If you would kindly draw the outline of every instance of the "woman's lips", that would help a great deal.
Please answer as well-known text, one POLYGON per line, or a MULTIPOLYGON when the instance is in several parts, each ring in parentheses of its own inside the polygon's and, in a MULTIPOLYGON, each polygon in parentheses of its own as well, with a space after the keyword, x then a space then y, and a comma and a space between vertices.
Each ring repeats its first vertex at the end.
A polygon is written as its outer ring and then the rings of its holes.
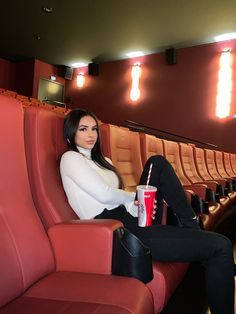
POLYGON ((94 141, 87 141, 88 146, 89 145, 92 145, 96 142, 94 141))

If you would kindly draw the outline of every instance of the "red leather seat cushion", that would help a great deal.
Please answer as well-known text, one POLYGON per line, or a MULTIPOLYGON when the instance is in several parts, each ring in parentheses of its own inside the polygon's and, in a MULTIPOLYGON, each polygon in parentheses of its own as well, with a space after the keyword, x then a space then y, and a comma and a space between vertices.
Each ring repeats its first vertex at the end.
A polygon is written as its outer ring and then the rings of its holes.
POLYGON ((154 302, 155 313, 159 313, 167 303, 179 284, 182 280, 188 268, 188 263, 158 262, 154 261, 153 264, 154 280, 147 284, 151 291, 152 291, 154 302))
POLYGON ((24 297, 28 297, 42 299, 56 300, 70 302, 79 302, 97 304, 108 304, 112 306, 131 310, 127 313, 145 314, 143 313, 153 313, 153 305, 152 296, 148 288, 138 280, 131 278, 107 275, 72 272, 56 272, 44 278, 37 283, 24 294, 24 297))
POLYGON ((76 314, 80 313, 87 314, 130 314, 131 312, 127 309, 122 308, 119 306, 115 306, 106 304, 94 303, 80 302, 62 301, 46 299, 42 299, 25 297, 21 297, 0 310, 0 314, 17 314, 15 313, 33 314, 31 313, 37 314, 41 313, 46 314, 76 314))

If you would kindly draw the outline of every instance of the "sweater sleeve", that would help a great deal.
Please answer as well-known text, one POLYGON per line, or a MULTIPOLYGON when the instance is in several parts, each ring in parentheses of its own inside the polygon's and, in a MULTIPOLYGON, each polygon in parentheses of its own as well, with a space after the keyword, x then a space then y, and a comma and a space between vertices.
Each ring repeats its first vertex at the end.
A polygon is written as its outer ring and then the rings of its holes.
POLYGON ((101 203, 108 204, 116 206, 122 204, 129 208, 131 203, 134 201, 135 193, 131 192, 127 192, 123 190, 116 188, 112 187, 106 183, 104 179, 96 170, 91 167, 84 157, 79 154, 75 152, 69 151, 64 154, 61 159, 60 167, 61 175, 69 178, 85 192, 92 196, 96 200, 101 203))

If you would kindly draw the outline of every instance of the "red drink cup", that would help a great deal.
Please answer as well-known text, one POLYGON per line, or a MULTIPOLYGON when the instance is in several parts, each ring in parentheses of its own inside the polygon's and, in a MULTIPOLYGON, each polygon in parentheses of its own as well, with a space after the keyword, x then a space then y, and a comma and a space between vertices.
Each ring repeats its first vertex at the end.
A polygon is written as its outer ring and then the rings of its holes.
POLYGON ((138 209, 138 225, 141 227, 151 226, 152 224, 152 219, 154 207, 154 203, 157 189, 156 187, 148 185, 140 185, 138 186, 137 187, 138 209))

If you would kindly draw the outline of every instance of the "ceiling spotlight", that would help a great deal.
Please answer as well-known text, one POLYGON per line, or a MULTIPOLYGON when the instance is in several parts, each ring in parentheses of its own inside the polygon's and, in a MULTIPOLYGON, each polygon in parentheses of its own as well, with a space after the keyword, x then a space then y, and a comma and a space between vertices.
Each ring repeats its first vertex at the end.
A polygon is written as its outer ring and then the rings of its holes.
POLYGON ((71 64, 71 67, 76 68, 84 67, 87 66, 87 63, 82 62, 79 62, 71 64))
POLYGON ((217 36, 214 37, 215 41, 218 42, 229 40, 236 39, 236 34, 235 32, 233 33, 228 33, 217 36))
POLYGON ((134 51, 132 52, 126 53, 126 55, 128 58, 132 58, 137 57, 144 56, 144 53, 141 51, 134 51))
POLYGON ((52 13, 53 12, 53 8, 51 7, 42 7, 42 10, 46 13, 52 13))

